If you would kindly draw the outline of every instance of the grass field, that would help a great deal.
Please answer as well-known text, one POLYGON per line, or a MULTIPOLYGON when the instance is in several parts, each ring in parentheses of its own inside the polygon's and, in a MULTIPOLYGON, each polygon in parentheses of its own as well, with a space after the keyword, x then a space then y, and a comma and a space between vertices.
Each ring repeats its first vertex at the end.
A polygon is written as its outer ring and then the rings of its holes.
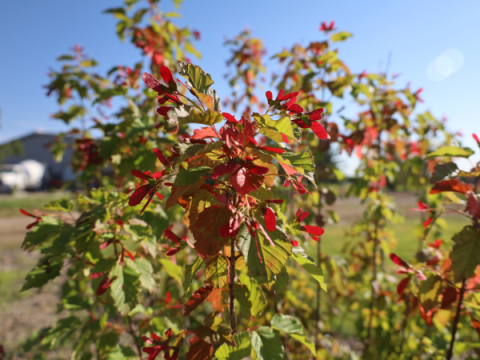
POLYGON ((0 217, 8 217, 12 216, 19 215, 19 208, 22 208, 28 211, 32 211, 36 209, 40 209, 45 204, 49 202, 66 196, 70 196, 69 194, 61 191, 57 191, 55 192, 24 193, 19 193, 12 195, 6 195, 4 194, 0 195, 0 217))

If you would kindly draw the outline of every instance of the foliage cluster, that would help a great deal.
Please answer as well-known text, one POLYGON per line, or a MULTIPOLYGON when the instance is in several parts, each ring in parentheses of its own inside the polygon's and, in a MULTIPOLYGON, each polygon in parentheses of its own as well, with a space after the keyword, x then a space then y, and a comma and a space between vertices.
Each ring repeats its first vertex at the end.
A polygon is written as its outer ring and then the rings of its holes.
MULTIPOLYGON (((422 91, 396 87, 386 74, 352 73, 334 47, 352 35, 335 29, 335 23, 322 23, 320 29, 326 39, 287 48, 272 57, 281 70, 272 76, 266 96, 259 96, 260 85, 266 82, 265 50, 261 41, 246 31, 225 43, 231 48, 229 81, 233 93, 223 104, 239 117, 224 111, 210 75, 192 63, 184 54, 200 55, 192 43, 201 36, 197 31, 177 27, 171 19, 179 14, 160 12, 157 1, 149 0, 145 8, 138 0, 125 0, 125 6, 107 10, 118 19, 117 35, 139 47, 148 63, 114 67, 104 76, 95 72, 96 62, 76 47, 73 54, 61 56, 62 70, 52 72, 48 90, 63 107, 53 117, 72 125, 71 134, 77 135, 73 165, 86 189, 74 200, 55 200, 44 206, 55 214, 21 212, 34 219, 22 248, 40 251, 43 257, 26 278, 23 289, 39 288, 59 276, 62 282, 58 312, 63 315, 56 325, 34 334, 21 351, 46 359, 50 350, 68 343, 75 359, 128 359, 132 358, 199 359, 358 359, 451 359, 454 350, 472 359, 478 355, 475 330, 480 333, 478 288, 480 283, 478 164, 470 173, 459 171, 451 157, 470 157, 473 152, 461 145, 431 113, 414 112, 422 91), (355 196, 366 206, 363 216, 349 231, 364 238, 363 242, 347 244, 342 257, 326 257, 321 250, 323 228, 339 220, 336 212, 326 209, 340 194, 329 185, 332 179, 343 180, 344 176, 326 154, 342 150, 361 159, 346 196, 355 196), (388 226, 401 218, 386 191, 387 184, 394 184, 401 171, 408 174, 408 183, 423 189, 419 197, 420 229, 418 252, 407 262, 394 254, 395 236, 388 226), (439 217, 450 211, 468 217, 472 223, 449 240, 440 240, 446 222, 439 217), (361 109, 355 117, 344 116, 341 111, 352 104, 361 109), (147 64, 151 70, 139 75, 147 64)), ((51 149, 59 157, 65 147, 60 139, 51 149)))

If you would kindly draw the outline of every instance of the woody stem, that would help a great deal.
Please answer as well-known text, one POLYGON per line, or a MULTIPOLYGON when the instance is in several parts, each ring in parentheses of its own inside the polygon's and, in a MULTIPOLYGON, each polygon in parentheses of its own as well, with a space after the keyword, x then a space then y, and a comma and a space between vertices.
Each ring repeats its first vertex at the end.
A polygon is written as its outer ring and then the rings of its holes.
POLYGON ((453 324, 452 328, 450 345, 448 350, 447 353, 446 359, 449 360, 452 358, 453 354, 453 350, 457 328, 460 316, 461 309, 463 298, 465 291, 465 287, 466 281, 464 278, 462 281, 462 286, 460 292, 460 297, 457 306, 456 313, 453 324))
POLYGON ((232 335, 236 333, 236 328, 235 305, 234 285, 235 277, 235 239, 232 235, 231 240, 231 244, 230 265, 229 276, 230 304, 230 315, 231 331, 232 335))

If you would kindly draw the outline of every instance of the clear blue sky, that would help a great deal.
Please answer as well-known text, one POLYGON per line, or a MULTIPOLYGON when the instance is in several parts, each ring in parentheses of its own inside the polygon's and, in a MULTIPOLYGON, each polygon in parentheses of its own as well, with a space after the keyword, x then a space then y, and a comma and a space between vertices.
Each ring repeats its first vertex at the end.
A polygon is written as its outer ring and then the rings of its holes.
MULTIPOLYGON (((319 0, 267 1, 184 0, 178 25, 187 25, 201 32, 202 38, 197 47, 204 56, 198 64, 213 75, 218 93, 228 95, 228 89, 223 79, 228 51, 221 45, 226 37, 232 37, 247 26, 252 30, 254 35, 263 39, 269 53, 272 54, 296 42, 304 43, 321 38, 318 28, 322 20, 335 20, 338 28, 352 32, 355 36, 340 47, 340 55, 350 66, 352 71, 377 71, 385 68, 388 52, 392 53, 390 71, 401 74, 400 83, 411 82, 413 90, 423 86, 424 109, 429 109, 437 116, 447 115, 451 129, 463 131, 465 145, 476 148, 470 134, 476 131, 480 136, 480 114, 477 108, 480 98, 480 2, 475 0, 455 2, 442 0, 402 1, 323 1, 319 0), (456 71, 442 80, 434 81, 427 74, 428 65, 444 54, 433 66, 444 75, 456 71), (448 49, 456 49, 454 58, 449 57, 448 49)), ((34 0, 0 1, 0 106, 2 113, 0 135, 0 142, 25 134, 37 128, 60 131, 65 129, 60 122, 49 119, 49 114, 57 109, 54 99, 47 98, 42 87, 48 80, 46 74, 49 68, 58 66, 55 61, 56 57, 77 43, 85 47, 85 52, 97 59, 104 70, 118 64, 132 64, 140 54, 132 45, 119 43, 114 32, 115 19, 110 15, 102 14, 103 9, 120 5, 120 0, 34 0)), ((169 0, 160 2, 165 11, 174 8, 169 0)))

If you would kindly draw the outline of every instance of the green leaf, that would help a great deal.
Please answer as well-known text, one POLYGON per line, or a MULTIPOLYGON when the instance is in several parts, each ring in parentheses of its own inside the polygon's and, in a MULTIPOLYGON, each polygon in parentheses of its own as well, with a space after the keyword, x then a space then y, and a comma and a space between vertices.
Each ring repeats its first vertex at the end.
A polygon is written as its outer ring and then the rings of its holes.
POLYGON ((211 282, 214 287, 218 288, 222 288, 228 281, 227 275, 228 273, 228 261, 226 257, 222 254, 218 254, 208 259, 206 266, 206 274, 207 280, 211 282))
POLYGON ((114 303, 122 315, 126 314, 135 307, 140 289, 139 284, 140 286, 139 280, 141 275, 130 265, 126 265, 124 266, 118 266, 114 269, 112 274, 115 278, 110 288, 111 292, 110 293, 114 301, 114 303))
POLYGON ((452 262, 452 269, 456 281, 459 281, 470 278, 475 272, 477 265, 480 265, 480 232, 473 226, 466 226, 458 233, 453 236, 452 239, 455 243, 449 256, 452 262))
POLYGON ((276 314, 272 319, 271 323, 273 328, 284 332, 288 334, 292 337, 299 341, 307 347, 311 352, 314 356, 316 354, 315 350, 315 346, 313 342, 307 341, 304 331, 303 326, 300 321, 296 318, 292 316, 280 314, 276 314))
POLYGON ((212 80, 211 75, 202 70, 200 67, 189 63, 178 61, 180 68, 179 74, 188 79, 189 83, 198 91, 206 94, 211 85, 215 82, 212 80))
POLYGON ((334 42, 344 41, 350 37, 351 37, 354 35, 349 32, 345 31, 340 31, 342 32, 335 33, 331 36, 331 40, 334 42))
POLYGON ((259 360, 284 360, 284 349, 278 332, 275 332, 272 328, 261 326, 256 330, 251 333, 251 345, 254 352, 256 356, 259 360))
MULTIPOLYGON (((261 283, 271 289, 276 280, 276 275, 280 273, 287 261, 288 257, 291 253, 292 245, 287 239, 287 236, 284 230, 283 224, 279 218, 277 218, 277 226, 274 232, 268 232, 269 236, 276 246, 272 246, 268 240, 261 231, 257 231, 258 250, 262 259, 259 258, 257 251, 256 241, 251 237, 245 224, 242 224, 239 231, 239 247, 244 255, 250 274, 261 283)), ((267 232, 262 212, 257 211, 255 217, 267 232)))
MULTIPOLYGON (((186 51, 194 55, 199 59, 203 58, 202 57, 201 54, 191 43, 187 42, 184 45, 185 51, 186 51)), ((213 80, 212 83, 213 85, 213 80)))
POLYGON ((50 216, 43 216, 42 218, 34 228, 26 234, 25 239, 22 245, 22 248, 27 250, 33 248, 33 247, 49 240, 54 239, 59 236, 63 228, 63 222, 57 219, 50 216))
POLYGON ((452 146, 444 146, 431 153, 426 156, 426 158, 441 157, 441 156, 458 157, 462 157, 467 158, 474 154, 474 151, 467 147, 463 148, 452 146))
POLYGON ((458 166, 454 163, 452 162, 448 162, 450 163, 438 164, 436 165, 433 174, 432 173, 431 183, 433 183, 456 176, 459 171, 458 166))
POLYGON ((183 272, 182 267, 176 264, 174 264, 171 260, 167 259, 159 259, 160 262, 169 276, 173 278, 181 285, 183 281, 183 272))
POLYGON ((46 350, 52 349, 55 344, 59 339, 68 337, 71 334, 79 327, 81 323, 79 318, 75 316, 71 316, 59 320, 56 325, 56 326, 48 330, 41 340, 42 347, 46 350))
POLYGON ((426 313, 427 312, 436 306, 439 300, 439 296, 442 292, 443 288, 443 282, 441 277, 437 275, 433 275, 428 277, 428 279, 422 282, 419 291, 419 301, 426 313))
POLYGON ((59 276, 63 266, 64 256, 57 256, 45 259, 42 259, 37 266, 28 273, 26 277, 23 285, 20 291, 24 291, 33 288, 40 288, 51 280, 59 276))
POLYGON ((199 180, 203 176, 211 172, 213 168, 202 166, 197 168, 189 169, 180 168, 180 171, 175 180, 174 185, 177 186, 188 186, 192 185, 199 180))
POLYGON ((219 347, 215 353, 215 357, 219 360, 242 360, 249 357, 251 353, 250 337, 248 331, 245 331, 234 335, 234 338, 236 346, 233 346, 225 343, 219 347))
POLYGON ((245 285, 248 291, 248 300, 250 304, 250 311, 251 315, 256 317, 262 314, 263 310, 267 307, 267 302, 264 294, 260 286, 255 279, 251 278, 245 274, 241 274, 239 279, 241 283, 245 285))
POLYGON ((283 139, 281 133, 285 134, 290 142, 295 142, 299 140, 294 136, 292 128, 291 121, 289 117, 284 117, 278 120, 271 119, 269 115, 261 115, 257 113, 254 113, 253 116, 256 122, 259 127, 259 132, 264 135, 270 138, 278 143, 282 143, 283 139))
POLYGON ((128 91, 128 87, 119 86, 118 87, 106 89, 102 89, 98 94, 98 96, 93 103, 93 105, 94 105, 103 101, 111 98, 115 96, 119 96, 126 95, 128 91))
POLYGON ((43 206, 43 209, 49 210, 56 211, 70 212, 72 210, 73 204, 71 200, 69 199, 60 199, 58 200, 52 201, 43 206))
POLYGON ((277 314, 271 319, 272 328, 282 331, 288 334, 295 333, 302 335, 304 334, 304 330, 302 325, 299 320, 292 316, 281 314, 277 314))
POLYGON ((144 288, 145 288, 149 291, 152 292, 155 286, 155 280, 153 277, 153 269, 152 265, 149 261, 144 258, 139 258, 135 259, 134 265, 136 266, 136 270, 140 273, 140 282, 144 288))
POLYGON ((327 287, 324 281, 324 276, 321 267, 317 267, 314 263, 313 259, 312 259, 305 253, 304 249, 299 246, 293 248, 293 257, 308 273, 312 275, 315 280, 319 283, 321 287, 326 293, 327 287))
POLYGON ((141 241, 147 237, 151 236, 152 231, 150 227, 140 224, 125 224, 124 227, 125 231, 131 234, 133 240, 136 241, 141 241))
POLYGON ((202 267, 203 261, 201 257, 197 257, 197 258, 194 263, 190 265, 186 265, 185 270, 185 279, 183 283, 183 288, 185 292, 184 296, 187 301, 192 295, 193 291, 193 290, 191 286, 192 281, 195 277, 196 274, 200 269, 202 267))
POLYGON ((276 275, 276 281, 274 287, 276 294, 279 295, 287 287, 290 277, 286 269, 286 267, 283 267, 281 272, 280 273, 276 275))
POLYGON ((304 169, 305 171, 314 173, 315 169, 315 165, 313 156, 311 152, 305 150, 302 154, 298 154, 288 149, 285 153, 281 154, 282 158, 289 160, 291 165, 296 168, 299 167, 304 169))

